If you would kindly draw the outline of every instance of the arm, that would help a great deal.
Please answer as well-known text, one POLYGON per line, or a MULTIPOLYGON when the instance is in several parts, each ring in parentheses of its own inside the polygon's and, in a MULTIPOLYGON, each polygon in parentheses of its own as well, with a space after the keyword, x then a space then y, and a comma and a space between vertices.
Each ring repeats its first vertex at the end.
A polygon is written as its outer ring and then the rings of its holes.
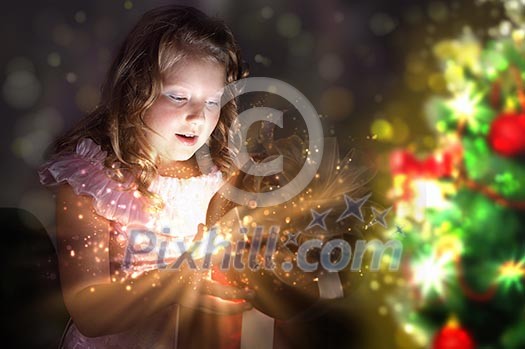
POLYGON ((179 303, 211 312, 227 313, 237 313, 252 306, 248 303, 236 303, 220 299, 248 298, 251 296, 251 292, 221 285, 210 280, 200 278, 200 273, 190 270, 158 270, 144 273, 136 278, 122 282, 110 275, 108 246, 110 234, 110 225, 108 220, 96 214, 90 197, 76 195, 70 185, 62 185, 59 189, 57 197, 57 249, 61 282, 65 304, 73 320, 81 332, 87 336, 100 336, 120 332, 147 319, 151 315, 173 304, 179 303))

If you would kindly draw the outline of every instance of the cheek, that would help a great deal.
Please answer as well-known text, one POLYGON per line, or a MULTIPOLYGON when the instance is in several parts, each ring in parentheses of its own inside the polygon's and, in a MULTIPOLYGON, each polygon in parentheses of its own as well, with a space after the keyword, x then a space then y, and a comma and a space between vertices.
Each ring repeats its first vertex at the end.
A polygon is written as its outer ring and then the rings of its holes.
POLYGON ((212 118, 210 118, 209 124, 209 128, 213 131, 217 125, 220 118, 220 112, 218 112, 214 114, 212 118))
POLYGON ((175 123, 175 119, 172 112, 171 114, 166 108, 158 107, 152 107, 148 113, 145 118, 145 123, 149 126, 154 129, 161 134, 169 130, 170 124, 175 123))

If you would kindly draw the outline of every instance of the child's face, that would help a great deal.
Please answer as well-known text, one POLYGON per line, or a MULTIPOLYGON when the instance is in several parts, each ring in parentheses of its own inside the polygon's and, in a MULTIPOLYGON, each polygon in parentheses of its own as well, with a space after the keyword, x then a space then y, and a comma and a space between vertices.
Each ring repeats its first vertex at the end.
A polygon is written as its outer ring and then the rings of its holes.
POLYGON ((163 80, 163 89, 160 96, 148 110, 145 116, 145 123, 159 134, 146 130, 149 143, 158 151, 161 158, 161 165, 167 165, 171 162, 188 160, 208 139, 215 128, 219 119, 220 111, 220 103, 225 81, 225 69, 221 64, 205 60, 190 57, 179 61, 163 80))

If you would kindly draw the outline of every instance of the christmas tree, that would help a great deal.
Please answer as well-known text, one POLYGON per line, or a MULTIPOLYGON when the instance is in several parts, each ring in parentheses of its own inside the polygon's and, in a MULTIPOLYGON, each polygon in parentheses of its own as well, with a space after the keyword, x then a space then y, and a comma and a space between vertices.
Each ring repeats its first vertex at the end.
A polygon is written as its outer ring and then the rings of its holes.
POLYGON ((431 98, 425 109, 426 118, 435 130, 437 148, 432 153, 423 156, 416 150, 398 150, 390 154, 390 165, 393 176, 394 222, 392 234, 403 241, 405 287, 392 300, 392 304, 402 304, 403 311, 397 311, 399 323, 419 347, 457 349, 480 348, 525 348, 525 50, 524 1, 507 1, 505 5, 509 19, 496 29, 492 38, 483 42, 467 29, 458 39, 442 41, 434 45, 433 50, 443 69, 442 76, 446 84, 447 94, 431 98))

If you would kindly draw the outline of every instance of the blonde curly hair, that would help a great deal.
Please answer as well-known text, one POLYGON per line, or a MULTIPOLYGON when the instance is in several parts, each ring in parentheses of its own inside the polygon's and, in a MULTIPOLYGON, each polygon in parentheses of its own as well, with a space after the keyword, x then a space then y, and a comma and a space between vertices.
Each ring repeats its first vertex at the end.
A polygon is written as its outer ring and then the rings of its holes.
MULTIPOLYGON (((115 179, 123 183, 126 179, 125 173, 129 172, 135 177, 134 188, 151 200, 153 209, 161 209, 164 205, 159 196, 147 190, 158 173, 158 158, 155 151, 146 139, 143 129, 150 129, 144 122, 144 115, 160 95, 163 79, 173 66, 186 57, 192 57, 211 60, 224 66, 226 73, 225 85, 248 76, 248 70, 241 57, 240 50, 231 31, 223 21, 208 16, 195 8, 175 5, 169 5, 153 9, 145 13, 127 36, 119 50, 109 70, 101 91, 101 99, 96 108, 64 135, 57 139, 50 148, 52 157, 58 156, 66 152, 73 152, 80 139, 88 136, 103 148, 108 154, 104 164, 110 171, 115 179)), ((237 100, 233 99, 222 107, 218 123, 208 142, 213 161, 227 179, 231 174, 235 150, 228 148, 228 139, 231 135, 230 126, 237 114, 237 100)))

